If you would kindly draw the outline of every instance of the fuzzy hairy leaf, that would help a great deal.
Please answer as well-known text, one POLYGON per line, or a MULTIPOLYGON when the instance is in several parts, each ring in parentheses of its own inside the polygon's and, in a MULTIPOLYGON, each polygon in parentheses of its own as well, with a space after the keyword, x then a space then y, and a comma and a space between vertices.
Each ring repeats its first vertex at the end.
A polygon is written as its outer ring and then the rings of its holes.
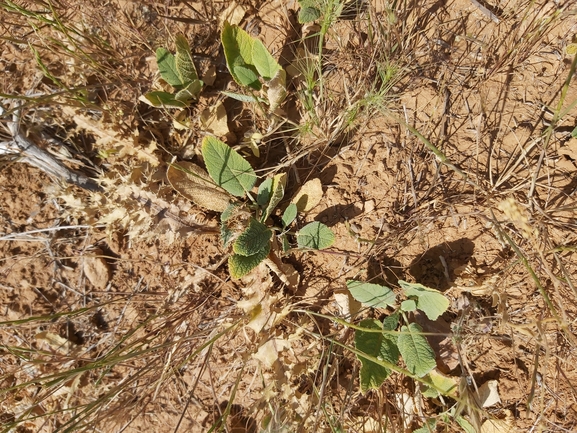
POLYGON ((225 20, 221 35, 221 39, 228 68, 233 78, 239 85, 251 87, 256 90, 260 90, 262 86, 258 78, 258 72, 253 63, 252 54, 253 43, 254 39, 247 33, 235 25, 231 25, 225 20))
POLYGON ((448 309, 450 303, 448 299, 440 292, 420 284, 406 282, 402 280, 399 280, 399 284, 403 289, 408 297, 412 297, 417 298, 417 308, 425 313, 430 320, 435 320, 448 309))
MULTIPOLYGON (((398 325, 400 316, 399 313, 395 313, 386 317, 383 321, 383 329, 387 331, 392 331, 396 329, 398 325)), ((396 335, 394 338, 396 342, 396 335)))
POLYGON ((385 308, 388 306, 394 305, 396 301, 396 295, 391 289, 385 286, 359 281, 349 280, 347 283, 347 287, 354 299, 372 308, 385 308))
POLYGON ((283 228, 287 227, 296 219, 298 211, 296 204, 292 203, 287 206, 287 207, 283 213, 281 220, 282 219, 283 228))
POLYGON ((422 329, 417 323, 411 323, 407 326, 402 326, 401 333, 398 337, 398 348, 407 366, 407 369, 413 374, 419 377, 423 377, 436 367, 435 354, 427 340, 422 334, 422 329))
POLYGON ((257 39, 253 39, 252 46, 252 61, 257 71, 265 80, 270 81, 277 73, 281 68, 277 61, 275 60, 261 41, 257 39))
POLYGON ((172 187, 179 193, 196 204, 207 209, 218 212, 223 212, 228 208, 231 198, 229 194, 219 188, 211 181, 208 173, 200 167, 190 162, 184 161, 174 165, 170 165, 167 171, 167 178, 172 187))
POLYGON ((188 41, 182 34, 178 34, 175 39, 176 52, 175 57, 175 63, 176 69, 181 79, 183 85, 186 85, 191 82, 198 80, 198 75, 193 60, 192 55, 188 41))
POLYGON ((208 172, 213 180, 221 187, 234 196, 241 197, 248 191, 252 189, 256 181, 256 174, 248 162, 237 152, 221 141, 214 137, 208 136, 203 139, 202 149, 202 153, 208 172))
POLYGON ((236 254, 231 255, 228 260, 229 270, 231 277, 235 279, 238 279, 246 275, 260 264, 268 255, 270 251, 270 242, 266 248, 260 251, 256 254, 251 256, 244 256, 236 254))
POLYGON ((330 228, 323 224, 315 221, 304 226, 297 234, 297 243, 299 248, 309 248, 318 250, 330 247, 334 242, 335 238, 334 234, 330 228))
POLYGON ((176 67, 175 58, 173 54, 166 49, 161 47, 156 50, 156 59, 160 74, 163 79, 169 84, 174 87, 178 87, 184 85, 184 83, 179 75, 176 67))
POLYGON ((262 250, 270 249, 270 240, 272 236, 272 231, 265 225, 253 218, 250 218, 249 225, 244 232, 241 233, 233 245, 233 251, 237 254, 244 256, 251 256, 257 254, 262 250))
MULTIPOLYGON (((393 365, 397 364, 399 357, 399 351, 394 340, 390 335, 379 332, 370 332, 357 330, 355 334, 355 347, 360 351, 366 354, 393 365)), ((361 389, 363 393, 370 389, 375 389, 379 388, 389 375, 391 371, 390 369, 364 357, 357 355, 362 365, 360 372, 360 381, 361 389)), ((370 329, 383 330, 382 325, 378 320, 368 319, 360 322, 361 327, 370 329)))

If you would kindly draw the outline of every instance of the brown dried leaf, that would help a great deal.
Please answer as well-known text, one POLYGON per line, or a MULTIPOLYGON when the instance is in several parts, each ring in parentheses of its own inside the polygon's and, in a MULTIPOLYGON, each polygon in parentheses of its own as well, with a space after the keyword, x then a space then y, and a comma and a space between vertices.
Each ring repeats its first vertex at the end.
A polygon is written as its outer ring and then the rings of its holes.
POLYGON ((174 189, 186 198, 192 201, 196 204, 207 209, 222 213, 228 206, 230 202, 230 195, 211 182, 209 174, 203 169, 195 164, 190 162, 183 161, 169 167, 167 173, 167 177, 169 182, 174 189))
POLYGON ((232 1, 226 9, 221 13, 220 20, 221 24, 227 21, 232 25, 239 25, 243 18, 246 12, 244 8, 235 1, 232 1))
POLYGON ((299 212, 308 212, 312 209, 319 204, 323 196, 323 192, 322 185, 320 179, 316 178, 308 181, 303 185, 295 196, 292 200, 292 203, 295 203, 299 212))
POLYGON ((216 106, 210 107, 205 109, 201 114, 201 123, 203 128, 207 131, 212 133, 217 136, 226 136, 229 132, 228 123, 226 110, 222 102, 219 102, 216 106))

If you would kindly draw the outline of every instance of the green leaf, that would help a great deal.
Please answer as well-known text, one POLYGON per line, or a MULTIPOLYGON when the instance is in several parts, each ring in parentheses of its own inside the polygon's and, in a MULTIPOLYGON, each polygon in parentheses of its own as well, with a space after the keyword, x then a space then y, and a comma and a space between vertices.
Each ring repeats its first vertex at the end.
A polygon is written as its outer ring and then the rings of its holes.
POLYGON ((297 235, 297 243, 299 248, 309 248, 318 250, 330 247, 333 243, 335 239, 334 232, 325 225, 319 222, 313 222, 308 224, 299 231, 297 235))
POLYGON ((396 295, 390 288, 381 285, 368 283, 360 281, 349 280, 347 283, 347 287, 354 299, 370 307, 377 308, 385 308, 388 306, 394 305, 396 301, 396 295))
MULTIPOLYGON (((355 334, 355 347, 360 351, 366 354, 393 365, 397 364, 399 357, 399 351, 395 342, 390 336, 381 332, 370 332, 357 330, 355 334)), ((361 389, 363 393, 370 389, 375 389, 379 388, 389 375, 392 370, 367 358, 357 355, 362 365, 360 372, 360 381, 361 389)), ((360 327, 377 330, 382 329, 382 325, 379 321, 371 319, 360 321, 360 327)))
POLYGON ((424 376, 436 367, 435 355, 427 340, 422 334, 422 328, 417 324, 411 323, 407 326, 402 326, 401 333, 398 337, 398 347, 409 371, 420 378, 424 376))
POLYGON ((314 7, 306 6, 308 7, 301 7, 301 8, 298 15, 298 19, 299 23, 304 24, 315 21, 315 20, 319 19, 321 14, 319 9, 314 7))
POLYGON ((144 94, 145 101, 144 101, 155 107, 176 108, 184 108, 188 106, 188 104, 178 100, 171 93, 160 91, 155 91, 144 94))
POLYGON ((257 195, 257 204, 261 207, 263 207, 269 202, 272 190, 273 178, 268 178, 260 184, 257 195))
POLYGON ((399 283, 408 297, 417 297, 417 308, 425 313, 430 320, 435 320, 448 309, 450 302, 441 292, 416 283, 409 283, 399 279, 399 283))
POLYGON ((296 219, 298 210, 296 204, 292 203, 287 206, 287 207, 283 213, 281 220, 282 219, 283 228, 287 227, 296 219))
POLYGON ((228 260, 229 268, 229 272, 232 278, 236 279, 240 278, 244 276, 259 265, 268 255, 270 251, 270 242, 266 248, 260 251, 256 254, 251 256, 244 256, 236 254, 231 255, 228 260))
POLYGON ((203 82, 199 80, 195 80, 187 85, 184 89, 182 89, 175 94, 174 98, 187 104, 188 106, 192 100, 197 100, 203 85, 203 82))
MULTIPOLYGON (((383 321, 383 329, 387 331, 393 331, 397 328, 399 321, 399 317, 400 317, 399 313, 395 313, 386 317, 383 321)), ((392 335, 392 337, 396 338, 396 336, 392 335)))
POLYGON ((258 72, 252 61, 252 50, 254 39, 244 31, 235 25, 231 26, 226 20, 221 34, 221 39, 228 68, 233 78, 239 85, 251 87, 256 90, 260 90, 262 86, 258 78, 258 72))
POLYGON ((163 79, 169 84, 174 87, 178 87, 184 85, 184 84, 179 75, 176 67, 174 55, 166 49, 161 47, 156 50, 156 59, 160 74, 163 79))
POLYGON ((250 218, 249 225, 239 236, 233 245, 233 251, 237 254, 244 256, 251 256, 259 253, 261 250, 270 249, 270 240, 272 236, 272 231, 265 225, 253 218, 250 218))
POLYGON ((237 152, 221 141, 214 137, 208 136, 203 139, 202 148, 202 153, 207 170, 214 181, 221 187, 233 195, 240 197, 253 188, 256 181, 256 174, 248 162, 237 152))
POLYGON ((409 299, 402 302, 400 307, 402 311, 407 312, 411 312, 416 310, 417 309, 417 305, 415 300, 409 299))
POLYGON ((576 127, 572 130, 571 135, 572 138, 577 138, 577 127, 576 127))
POLYGON ((191 82, 198 80, 198 76, 192 57, 192 55, 189 44, 183 34, 179 34, 176 36, 175 43, 176 48, 175 63, 176 69, 181 79, 183 85, 186 85, 191 82))
POLYGON ((263 87, 258 79, 258 75, 253 65, 240 64, 242 65, 235 65, 233 68, 234 73, 231 71, 233 78, 235 77, 239 80, 235 80, 241 85, 250 87, 256 90, 259 90, 263 87))
POLYGON ((235 203, 232 203, 221 213, 220 218, 221 222, 225 222, 233 216, 236 212, 236 211, 239 207, 239 205, 235 203))
POLYGON ((274 176, 272 180, 270 199, 267 207, 263 215, 262 221, 264 222, 270 216, 284 196, 287 176, 285 172, 274 176))
POLYGON ((457 416, 456 420, 459 425, 463 430, 466 433, 476 433, 477 431, 469 421, 461 416, 457 416))
POLYGON ((275 60, 261 41, 254 38, 252 46, 252 61, 257 71, 265 80, 270 81, 277 73, 281 68, 277 61, 275 60))
POLYGON ((290 250, 291 246, 286 235, 285 236, 284 234, 280 236, 282 250, 284 254, 290 250))

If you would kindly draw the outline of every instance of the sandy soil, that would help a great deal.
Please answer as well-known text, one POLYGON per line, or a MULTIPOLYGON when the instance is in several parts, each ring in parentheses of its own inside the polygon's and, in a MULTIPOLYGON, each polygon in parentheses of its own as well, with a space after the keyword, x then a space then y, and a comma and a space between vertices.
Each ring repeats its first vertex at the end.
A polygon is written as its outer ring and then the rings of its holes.
MULTIPOLYGON (((228 432, 278 431, 330 431, 329 419, 338 419, 346 431, 372 431, 367 420, 392 420, 388 431, 411 431, 422 425, 421 418, 442 412, 441 402, 428 400, 411 413, 404 413, 398 395, 415 395, 415 383, 395 373, 378 392, 360 394, 356 357, 332 341, 352 344, 352 334, 339 323, 310 313, 341 317, 342 306, 334 294, 343 292, 348 279, 364 279, 396 287, 399 278, 442 290, 451 301, 451 309, 435 322, 417 316, 436 352, 439 370, 459 381, 469 377, 469 391, 490 380, 497 380, 500 402, 484 410, 485 417, 510 421, 513 431, 573 431, 577 425, 577 352, 572 337, 577 310, 576 295, 564 279, 577 273, 575 222, 577 144, 567 133, 577 124, 577 87, 573 78, 565 98, 568 109, 546 149, 541 137, 551 119, 544 107, 555 108, 572 61, 563 50, 577 30, 574 13, 564 15, 544 34, 538 33, 538 13, 522 21, 514 12, 524 1, 497 2, 498 24, 467 0, 428 2, 406 24, 416 26, 404 78, 394 86, 389 115, 371 115, 341 140, 323 142, 323 134, 302 141, 312 150, 289 169, 289 197, 307 179, 320 178, 325 197, 301 222, 319 220, 333 229, 337 242, 327 251, 296 254, 286 259, 300 274, 300 286, 290 289, 263 267, 242 282, 229 279, 225 253, 214 233, 191 233, 179 238, 166 227, 128 237, 125 232, 92 224, 102 215, 81 211, 91 196, 77 188, 58 189, 54 180, 25 164, 6 162, 0 171, 0 288, 1 388, 10 389, 0 404, 0 419, 7 423, 26 418, 18 431, 63 431, 73 415, 81 427, 88 402, 100 402, 88 418, 102 431, 208 431, 226 411, 228 432), (269 320, 258 332, 249 326, 241 304, 257 296, 269 320), (541 292, 504 233, 528 259, 566 327, 554 319, 541 292), (442 162, 397 119, 416 129, 441 151, 467 178, 442 162), (528 217, 528 227, 508 217, 501 204, 510 197, 528 217), (75 371, 54 389, 36 380, 75 371), (279 359, 269 364, 261 349, 271 343, 279 359), (70 208, 70 196, 81 200, 78 210, 70 208)), ((58 121, 68 132, 67 140, 100 168, 147 184, 147 191, 179 205, 183 202, 158 173, 173 154, 182 159, 197 158, 197 132, 175 130, 162 112, 135 102, 155 78, 151 51, 178 30, 190 35, 192 48, 217 70, 217 82, 202 95, 197 111, 212 105, 230 80, 222 70, 214 25, 169 21, 162 16, 201 16, 202 4, 161 6, 119 1, 104 10, 120 23, 132 22, 132 37, 113 41, 115 52, 131 54, 117 72, 130 68, 135 81, 110 89, 104 103, 118 111, 99 119, 102 130, 116 130, 121 138, 136 130, 137 148, 153 154, 160 167, 129 153, 98 160, 98 134, 77 124, 81 110, 62 111, 58 121)), ((294 32, 279 0, 245 3, 245 22, 278 58, 294 32)), ((4 92, 24 93, 40 76, 27 72, 33 58, 13 59, 18 45, 4 43, 3 65, 12 69, 13 83, 3 80, 4 92)), ((328 40, 327 62, 342 66, 333 76, 335 89, 355 90, 355 52, 337 50, 344 40, 328 40)), ((286 141, 273 136, 265 159, 251 161, 258 170, 274 169, 299 153, 287 153, 286 141)), ((230 145, 241 138, 252 115, 228 100, 230 145)), ((342 20, 335 31, 352 46, 364 35, 362 24, 342 20)), ((214 228, 219 215, 192 208, 195 218, 214 228)), ((145 203, 134 201, 124 205, 126 213, 149 212, 145 203)), ((65 74, 65 64, 47 56, 51 69, 65 74)), ((86 2, 86 22, 103 7, 86 2)), ((51 115, 39 110, 29 118, 41 122, 51 115)), ((541 8, 541 16, 549 16, 551 5, 541 8)), ((459 430, 449 423, 437 431, 459 430)), ((379 12, 385 3, 371 4, 379 12)))

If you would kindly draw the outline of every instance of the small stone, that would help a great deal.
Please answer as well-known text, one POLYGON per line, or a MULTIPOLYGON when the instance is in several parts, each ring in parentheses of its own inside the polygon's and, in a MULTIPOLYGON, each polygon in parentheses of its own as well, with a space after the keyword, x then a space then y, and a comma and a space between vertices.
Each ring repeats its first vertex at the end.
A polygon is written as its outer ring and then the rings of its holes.
POLYGON ((369 213, 375 210, 375 201, 373 200, 369 200, 364 203, 364 211, 365 213, 369 213))
POLYGON ((103 254, 102 250, 98 249, 91 252, 91 255, 84 258, 83 270, 86 277, 95 288, 101 290, 105 289, 111 277, 111 271, 106 261, 101 257, 103 254))

